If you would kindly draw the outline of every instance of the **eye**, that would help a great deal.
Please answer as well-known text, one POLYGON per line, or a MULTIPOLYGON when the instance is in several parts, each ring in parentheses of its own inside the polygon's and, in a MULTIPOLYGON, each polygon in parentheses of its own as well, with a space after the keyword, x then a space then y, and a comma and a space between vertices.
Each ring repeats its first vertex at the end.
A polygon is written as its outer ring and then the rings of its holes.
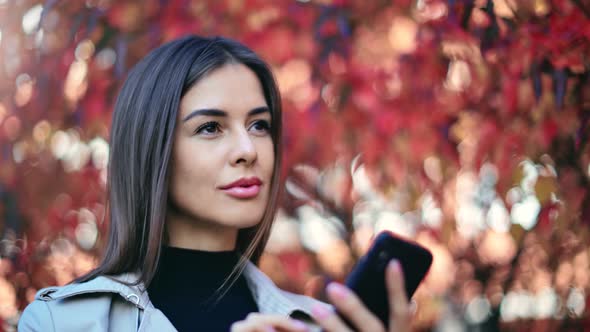
POLYGON ((268 133, 270 130, 270 125, 269 121, 265 120, 257 120, 251 125, 250 129, 258 133, 268 133))
POLYGON ((220 131, 220 128, 219 123, 215 122, 207 122, 198 127, 195 131, 195 134, 213 135, 220 131))

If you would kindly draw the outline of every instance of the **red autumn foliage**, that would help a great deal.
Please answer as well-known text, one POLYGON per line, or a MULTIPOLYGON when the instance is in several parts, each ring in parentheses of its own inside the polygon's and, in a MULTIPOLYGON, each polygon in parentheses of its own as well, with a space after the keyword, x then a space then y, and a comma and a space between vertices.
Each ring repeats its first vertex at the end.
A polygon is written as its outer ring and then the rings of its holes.
POLYGON ((94 264, 103 247, 108 220, 104 220, 104 151, 114 99, 127 70, 153 47, 187 33, 225 35, 246 43, 273 65, 284 97, 285 127, 285 177, 299 185, 307 197, 284 196, 285 214, 301 219, 301 205, 311 206, 336 219, 344 227, 323 250, 302 245, 269 255, 287 265, 283 274, 273 271, 286 288, 303 292, 323 273, 341 279, 341 268, 360 255, 368 234, 380 227, 403 229, 436 252, 434 270, 457 278, 432 277, 415 297, 420 306, 414 327, 428 331, 446 319, 506 330, 541 329, 583 329, 589 318, 587 306, 579 313, 574 290, 587 294, 590 290, 588 232, 590 221, 590 124, 590 2, 581 0, 375 1, 353 0, 271 1, 253 0, 191 1, 123 1, 0 1, 0 241, 0 299, 12 302, 0 316, 8 330, 36 289, 70 279, 94 264), (541 296, 543 288, 554 290, 561 302, 549 316, 510 312, 510 294, 541 296), (490 314, 479 321, 469 315, 468 305, 484 297, 490 306, 490 314), (373 193, 360 185, 353 165, 358 155, 365 176, 372 185, 373 193), (97 239, 88 246, 81 225, 96 227, 97 239), (511 258, 486 253, 486 243, 497 243, 511 258), (452 303, 467 309, 460 314, 442 314, 452 303), (43 5, 39 18, 24 18, 35 5, 43 5), (361 212, 371 213, 369 232, 364 226, 361 212), (340 269, 326 263, 325 256, 341 264, 340 269), (292 167, 307 163, 306 175, 292 167), (500 298, 508 311, 500 314, 500 298), (336 247, 339 254, 325 255, 336 247))

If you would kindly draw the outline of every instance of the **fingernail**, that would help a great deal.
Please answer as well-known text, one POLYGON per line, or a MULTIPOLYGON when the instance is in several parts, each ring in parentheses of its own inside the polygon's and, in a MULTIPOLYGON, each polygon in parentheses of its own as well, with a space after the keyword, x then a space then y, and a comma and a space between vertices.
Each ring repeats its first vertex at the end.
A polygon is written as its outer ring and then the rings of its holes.
POLYGON ((265 327, 265 332, 276 332, 276 330, 272 327, 269 326, 265 327))
POLYGON ((401 266, 398 260, 396 259, 392 259, 389 263, 389 264, 393 270, 397 273, 399 273, 401 270, 401 266))
POLYGON ((295 320, 293 323, 293 327, 297 330, 304 331, 308 331, 307 325, 300 321, 295 320))
POLYGON ((338 299, 345 299, 349 294, 349 292, 347 288, 339 283, 331 282, 327 287, 327 291, 338 299))
POLYGON ((321 319, 325 319, 326 318, 330 315, 330 311, 326 308, 320 305, 317 305, 312 308, 312 314, 313 314, 315 318, 321 319))

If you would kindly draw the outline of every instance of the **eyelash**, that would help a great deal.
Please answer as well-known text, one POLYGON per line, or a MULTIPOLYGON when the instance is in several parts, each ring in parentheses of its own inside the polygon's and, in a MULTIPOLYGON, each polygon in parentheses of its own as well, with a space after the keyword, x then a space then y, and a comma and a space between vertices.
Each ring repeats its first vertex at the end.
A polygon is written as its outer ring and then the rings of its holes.
MULTIPOLYGON (((219 129, 219 124, 216 122, 212 121, 204 123, 195 130, 195 134, 201 134, 205 129, 213 127, 217 130, 219 129)), ((207 133, 210 134, 212 133, 207 133)))
POLYGON ((264 127, 261 129, 267 132, 270 132, 271 126, 269 122, 265 120, 258 120, 254 122, 252 126, 261 125, 264 127))
MULTIPOLYGON (((208 129, 213 127, 214 129, 219 130, 220 125, 219 124, 219 123, 214 121, 210 121, 203 124, 196 129, 194 133, 197 134, 202 134, 204 130, 208 129)), ((252 127, 257 125, 261 125, 264 127, 260 130, 264 130, 266 132, 270 132, 270 130, 271 126, 269 122, 265 120, 257 120, 250 126, 252 127)), ((214 134, 211 132, 207 133, 205 134, 214 134)))

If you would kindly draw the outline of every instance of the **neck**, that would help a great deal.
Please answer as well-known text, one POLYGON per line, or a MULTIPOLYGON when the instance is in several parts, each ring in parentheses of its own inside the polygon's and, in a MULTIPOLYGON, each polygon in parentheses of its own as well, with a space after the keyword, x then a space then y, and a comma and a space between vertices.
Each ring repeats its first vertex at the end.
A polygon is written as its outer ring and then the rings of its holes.
POLYGON ((238 232, 236 228, 222 226, 212 223, 195 220, 187 216, 168 214, 166 222, 166 228, 169 240, 167 245, 171 247, 205 251, 230 251, 235 250, 238 232))

